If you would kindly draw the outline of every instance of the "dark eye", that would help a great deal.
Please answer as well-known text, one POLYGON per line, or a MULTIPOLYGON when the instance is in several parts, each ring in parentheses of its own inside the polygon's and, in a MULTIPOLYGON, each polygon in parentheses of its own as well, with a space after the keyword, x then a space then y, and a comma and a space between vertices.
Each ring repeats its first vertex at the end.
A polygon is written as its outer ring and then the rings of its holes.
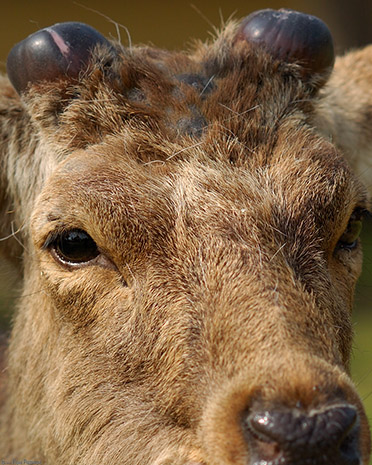
POLYGON ((99 252, 96 244, 92 238, 84 231, 79 229, 73 229, 60 233, 51 240, 49 240, 47 246, 49 246, 55 255, 55 257, 63 262, 70 264, 80 264, 88 262, 92 260, 98 256, 100 252, 99 252))
POLYGON ((358 243, 358 239, 360 235, 362 229, 363 219, 366 214, 366 210, 358 209, 353 212, 350 218, 349 222, 346 229, 341 237, 338 242, 337 247, 339 249, 346 249, 351 250, 357 247, 358 243))

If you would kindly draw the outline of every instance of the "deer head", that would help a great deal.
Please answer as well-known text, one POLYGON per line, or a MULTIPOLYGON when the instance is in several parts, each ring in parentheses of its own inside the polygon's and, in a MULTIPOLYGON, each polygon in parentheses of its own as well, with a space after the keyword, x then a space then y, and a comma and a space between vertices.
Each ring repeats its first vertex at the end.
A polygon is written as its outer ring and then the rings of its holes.
POLYGON ((14 324, 8 358, 8 393, 3 405, 0 450, 3 457, 23 456, 51 464, 74 463, 184 465, 368 464, 370 447, 369 430, 363 407, 348 373, 352 335, 350 316, 355 284, 361 268, 362 254, 358 235, 370 202, 364 182, 371 166, 369 117, 372 100, 372 48, 368 48, 334 61, 332 38, 326 26, 317 18, 288 10, 262 10, 237 23, 229 23, 212 44, 201 45, 191 53, 168 52, 148 47, 125 47, 109 41, 89 26, 77 23, 58 24, 32 35, 13 48, 8 59, 8 76, 1 81, 1 163, 2 235, 18 230, 16 241, 6 243, 4 253, 19 263, 19 241, 23 244, 24 289, 14 324))

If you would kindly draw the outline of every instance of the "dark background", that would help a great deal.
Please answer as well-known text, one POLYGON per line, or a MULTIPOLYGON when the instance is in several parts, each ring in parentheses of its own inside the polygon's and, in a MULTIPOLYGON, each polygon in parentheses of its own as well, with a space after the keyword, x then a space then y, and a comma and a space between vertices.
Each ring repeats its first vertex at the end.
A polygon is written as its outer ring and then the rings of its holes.
MULTIPOLYGON (((2 2, 1 13, 0 70, 4 73, 7 54, 14 44, 39 29, 58 22, 69 21, 80 21, 88 23, 109 37, 118 38, 116 22, 123 26, 118 26, 122 44, 128 44, 128 30, 133 43, 151 43, 156 46, 177 49, 187 47, 192 43, 190 39, 208 40, 213 27, 220 27, 222 20, 226 21, 230 17, 240 18, 257 9, 286 7, 303 11, 320 17, 328 24, 333 34, 337 53, 372 42, 372 0, 337 0, 257 1, 224 0, 208 1, 191 0, 125 1, 99 0, 74 2, 65 0, 56 2, 43 0, 14 2, 2 2)), ((354 345, 353 366, 354 378, 367 407, 369 417, 372 422, 372 222, 365 227, 363 235, 365 254, 364 270, 356 294, 356 305, 354 316, 356 337, 354 345)), ((15 276, 11 269, 0 261, 0 332, 7 329, 12 312, 13 303, 21 284, 19 277, 15 276)))
MULTIPOLYGON (((127 1, 103 0, 52 1, 38 0, 31 2, 23 0, 15 0, 11 2, 1 2, 1 27, 0 58, 4 63, 12 45, 38 29, 63 21, 83 21, 100 30, 104 35, 116 37, 115 21, 126 27, 130 33, 133 43, 152 43, 156 46, 170 48, 181 48, 188 44, 190 38, 207 39, 213 26, 221 26, 221 18, 225 20, 232 16, 239 18, 257 9, 288 7, 319 16, 326 21, 334 35, 337 51, 340 52, 347 48, 372 42, 372 0, 284 0, 280 1, 234 0, 163 0, 151 1, 147 0, 127 1)), ((127 43, 126 32, 121 29, 122 43, 127 43)))

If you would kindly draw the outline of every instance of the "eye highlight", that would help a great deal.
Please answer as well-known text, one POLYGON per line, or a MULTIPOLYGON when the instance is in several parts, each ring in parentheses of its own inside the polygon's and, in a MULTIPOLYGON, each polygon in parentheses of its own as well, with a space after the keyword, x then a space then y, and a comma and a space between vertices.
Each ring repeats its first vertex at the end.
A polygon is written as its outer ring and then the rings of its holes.
POLYGON ((96 244, 92 238, 85 231, 78 229, 73 229, 61 232, 53 236, 46 241, 44 248, 49 248, 51 251, 55 259, 65 264, 74 265, 80 265, 89 262, 97 257, 100 253, 96 244))
POLYGON ((366 209, 356 209, 353 213, 350 218, 346 229, 340 238, 337 244, 336 249, 343 249, 352 250, 356 248, 359 242, 358 240, 362 230, 363 220, 369 213, 366 209))

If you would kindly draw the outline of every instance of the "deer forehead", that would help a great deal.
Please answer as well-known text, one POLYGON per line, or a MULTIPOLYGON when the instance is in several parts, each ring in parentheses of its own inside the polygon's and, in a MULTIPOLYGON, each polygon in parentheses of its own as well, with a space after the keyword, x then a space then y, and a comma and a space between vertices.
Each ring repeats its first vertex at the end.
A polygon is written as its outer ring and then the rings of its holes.
POLYGON ((220 147, 220 160, 213 160, 210 153, 213 148, 206 142, 196 147, 188 147, 186 159, 144 163, 128 156, 126 144, 123 138, 112 138, 110 142, 73 153, 51 177, 45 187, 36 209, 34 220, 40 239, 58 224, 64 227, 85 229, 95 237, 100 236, 103 242, 117 239, 116 247, 119 251, 129 234, 135 239, 140 234, 148 239, 152 237, 168 238, 182 222, 185 229, 199 236, 219 234, 228 238, 240 236, 246 239, 254 237, 262 243, 262 236, 273 228, 287 230, 291 226, 300 235, 298 225, 306 225, 303 232, 305 241, 332 236, 335 228, 342 230, 356 205, 365 203, 365 195, 346 165, 329 144, 314 143, 311 137, 302 137, 297 133, 297 149, 280 143, 267 157, 271 162, 263 162, 265 154, 262 150, 248 156, 257 160, 237 165, 229 161, 229 144, 220 147))
POLYGON ((46 134, 52 131, 63 146, 73 149, 84 147, 99 142, 106 137, 122 133, 124 127, 129 129, 127 136, 137 141, 137 150, 133 155, 149 160, 159 157, 161 150, 165 159, 202 140, 216 138, 222 141, 234 141, 236 153, 245 148, 252 151, 259 145, 275 145, 278 125, 285 122, 296 126, 303 124, 311 108, 308 97, 309 90, 297 78, 287 81, 284 77, 287 64, 278 74, 276 63, 269 55, 257 51, 247 43, 236 49, 231 50, 225 63, 218 66, 212 62, 221 59, 220 55, 203 57, 199 60, 182 53, 167 53, 139 48, 115 58, 117 79, 107 79, 103 71, 98 69, 86 75, 78 84, 66 89, 65 83, 45 82, 35 85, 27 97, 31 111, 40 122, 47 111, 59 112, 57 133, 54 125, 45 126, 46 134), (146 150, 146 140, 158 140, 159 149, 153 154, 146 150))
POLYGON ((33 118, 43 130, 43 135, 50 136, 67 150, 85 147, 98 142, 108 136, 120 133, 124 127, 138 132, 137 142, 142 137, 142 144, 138 143, 137 156, 151 161, 151 153, 141 150, 147 139, 157 137, 162 143, 165 158, 175 153, 165 143, 177 143, 180 150, 207 137, 233 140, 250 150, 261 144, 274 144, 278 126, 288 120, 295 127, 305 122, 312 108, 313 89, 307 82, 300 79, 301 70, 297 64, 280 61, 256 45, 246 41, 234 42, 237 26, 232 23, 213 45, 201 47, 196 53, 169 52, 145 47, 119 48, 113 56, 111 49, 96 47, 88 68, 79 74, 79 80, 64 78, 34 82, 23 97, 33 118), (109 61, 111 66, 104 66, 109 61))

